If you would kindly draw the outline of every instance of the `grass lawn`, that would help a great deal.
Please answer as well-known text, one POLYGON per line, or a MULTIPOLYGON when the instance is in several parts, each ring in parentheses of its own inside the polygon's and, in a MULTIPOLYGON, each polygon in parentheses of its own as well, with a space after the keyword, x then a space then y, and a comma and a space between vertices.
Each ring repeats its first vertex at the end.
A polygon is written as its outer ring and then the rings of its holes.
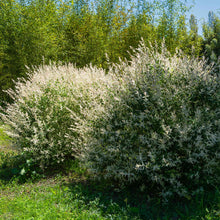
POLYGON ((206 192, 190 200, 178 201, 173 201, 166 205, 162 205, 160 201, 156 199, 153 201, 149 202, 145 193, 141 193, 132 188, 121 191, 115 191, 109 183, 95 181, 83 170, 74 166, 64 173, 58 173, 45 176, 39 176, 34 179, 22 179, 17 174, 19 170, 12 162, 15 157, 16 153, 10 146, 10 141, 0 126, 0 219, 43 219, 47 220, 52 219, 80 219, 84 220, 89 219, 157 219, 165 219, 169 220, 186 219, 194 220, 208 219, 212 220, 216 219, 220 219, 220 193, 217 189, 206 192))

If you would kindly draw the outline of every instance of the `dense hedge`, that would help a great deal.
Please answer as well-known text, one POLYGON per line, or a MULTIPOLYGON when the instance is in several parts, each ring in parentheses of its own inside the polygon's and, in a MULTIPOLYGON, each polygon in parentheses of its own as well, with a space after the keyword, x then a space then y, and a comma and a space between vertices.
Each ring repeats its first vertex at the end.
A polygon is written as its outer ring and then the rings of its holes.
POLYGON ((93 67, 78 69, 72 66, 44 66, 29 73, 29 79, 17 83, 15 91, 7 91, 14 100, 14 104, 8 104, 7 108, 1 116, 5 123, 9 124, 11 128, 10 135, 15 139, 15 145, 25 153, 26 157, 31 158, 43 168, 60 163, 71 157, 77 157, 96 176, 113 180, 123 185, 134 183, 139 187, 148 189, 152 193, 160 196, 166 199, 174 195, 189 197, 202 190, 205 185, 214 185, 219 182, 220 152, 219 144, 220 94, 219 74, 214 74, 212 66, 207 65, 205 61, 194 58, 190 58, 179 52, 171 56, 164 46, 156 49, 148 48, 142 43, 131 58, 131 60, 110 66, 107 76, 104 70, 93 67))

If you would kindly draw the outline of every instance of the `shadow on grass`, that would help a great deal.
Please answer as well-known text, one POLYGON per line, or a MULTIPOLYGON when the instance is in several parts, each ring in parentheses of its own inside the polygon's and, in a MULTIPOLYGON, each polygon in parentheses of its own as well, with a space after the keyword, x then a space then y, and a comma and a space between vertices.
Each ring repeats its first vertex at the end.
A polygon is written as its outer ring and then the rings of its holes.
POLYGON ((43 172, 40 168, 40 167, 35 164, 31 159, 26 159, 26 158, 23 154, 19 154, 13 151, 11 151, 6 153, 4 152, 0 152, 0 182, 6 184, 10 182, 15 179, 18 184, 22 184, 29 181, 33 182, 43 178, 49 176, 49 173, 43 172))
POLYGON ((220 192, 216 188, 210 189, 202 194, 198 195, 190 200, 185 199, 181 200, 171 200, 168 204, 163 204, 158 198, 149 200, 146 192, 141 192, 139 189, 138 191, 136 186, 131 186, 120 191, 115 190, 115 188, 105 181, 100 181, 86 180, 86 181, 71 183, 67 185, 72 193, 73 199, 75 199, 80 195, 84 202, 89 205, 92 201, 96 201, 96 205, 102 212, 104 216, 110 216, 118 214, 123 213, 128 217, 124 219, 149 219, 166 220, 188 219, 192 220, 195 219, 202 220, 200 219, 220 220, 220 192))
POLYGON ((19 153, 12 151, 8 151, 10 152, 0 152, 0 183, 2 183, 6 184, 10 182, 14 179, 16 179, 17 184, 22 184, 28 182, 33 182, 46 178, 52 178, 58 175, 63 176, 68 175, 66 174, 72 171, 74 171, 75 173, 76 169, 79 175, 81 173, 80 169, 78 169, 78 162, 76 161, 72 158, 67 159, 65 163, 54 166, 46 167, 48 168, 43 170, 31 159, 26 159, 29 157, 27 157, 23 154, 17 154, 19 153))
POLYGON ((21 157, 17 156, 16 153, 12 152, 6 152, 8 153, 2 152, 0 152, 0 178, 1 182, 5 182, 5 183, 9 182, 12 178, 18 175, 20 171, 19 167, 21 160, 22 162, 21 157))

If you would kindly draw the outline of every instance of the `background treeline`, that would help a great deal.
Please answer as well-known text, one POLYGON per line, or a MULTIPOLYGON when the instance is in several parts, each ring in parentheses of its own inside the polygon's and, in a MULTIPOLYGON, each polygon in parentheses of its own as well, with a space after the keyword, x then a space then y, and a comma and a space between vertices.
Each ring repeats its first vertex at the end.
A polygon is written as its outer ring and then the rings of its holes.
POLYGON ((0 0, 0 104, 9 99, 3 91, 4 90, 13 87, 13 81, 20 77, 25 76, 27 66, 31 67, 52 61, 69 62, 76 64, 77 67, 82 67, 90 63, 106 68, 108 67, 108 62, 117 62, 119 58, 126 58, 130 57, 127 51, 132 51, 129 46, 136 47, 142 37, 147 44, 156 42, 159 44, 164 41, 172 54, 176 48, 182 49, 186 53, 190 55, 201 56, 205 55, 210 61, 216 62, 220 53, 220 20, 219 16, 211 12, 208 14, 208 22, 203 24, 203 36, 198 35, 198 28, 197 19, 192 14, 188 23, 186 14, 189 9, 185 1, 175 0, 152 1, 140 0, 135 1, 117 0, 4 0, 0 0))

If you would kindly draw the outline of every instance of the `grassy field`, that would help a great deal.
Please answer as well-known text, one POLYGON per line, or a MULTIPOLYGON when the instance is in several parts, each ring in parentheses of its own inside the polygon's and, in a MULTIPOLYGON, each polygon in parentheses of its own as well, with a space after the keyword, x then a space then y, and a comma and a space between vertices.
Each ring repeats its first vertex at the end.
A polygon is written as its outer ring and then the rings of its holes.
POLYGON ((183 219, 199 220, 204 219, 211 220, 220 219, 220 193, 218 189, 211 190, 195 197, 189 200, 179 201, 173 201, 164 206, 158 199, 149 202, 146 194, 138 192, 134 187, 120 191, 115 190, 108 183, 95 181, 83 170, 79 168, 76 164, 71 166, 64 172, 52 172, 46 175, 30 175, 30 178, 23 178, 20 174, 21 167, 18 165, 17 152, 10 147, 10 140, 4 132, 2 126, 0 126, 0 219, 70 219, 129 219, 162 219, 172 220, 183 219))

